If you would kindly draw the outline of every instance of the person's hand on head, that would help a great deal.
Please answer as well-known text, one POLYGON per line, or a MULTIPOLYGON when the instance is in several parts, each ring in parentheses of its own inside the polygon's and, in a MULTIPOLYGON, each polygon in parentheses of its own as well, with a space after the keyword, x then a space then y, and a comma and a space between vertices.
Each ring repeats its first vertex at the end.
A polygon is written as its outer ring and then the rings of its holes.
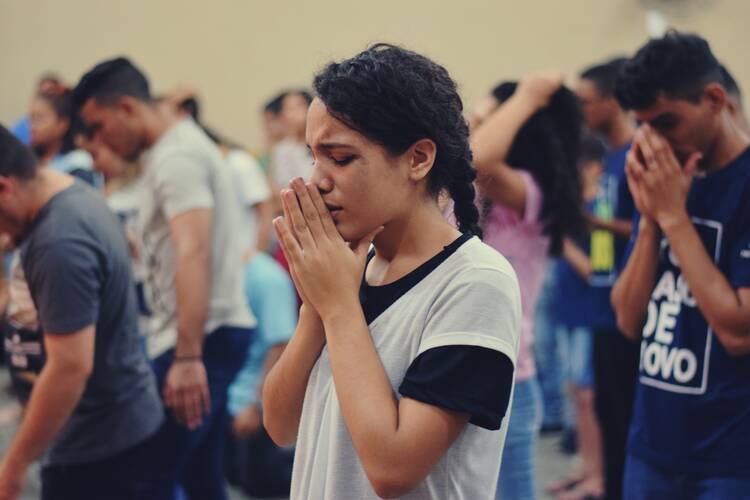
POLYGON ((565 77, 564 73, 554 70, 530 73, 521 78, 519 82, 517 92, 533 101, 538 109, 547 105, 552 96, 562 87, 565 77))

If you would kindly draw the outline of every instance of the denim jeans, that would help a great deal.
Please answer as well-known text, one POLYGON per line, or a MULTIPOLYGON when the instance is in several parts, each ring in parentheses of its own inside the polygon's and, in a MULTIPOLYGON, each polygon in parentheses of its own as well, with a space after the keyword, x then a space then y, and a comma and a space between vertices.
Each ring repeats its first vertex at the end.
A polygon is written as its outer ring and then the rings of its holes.
MULTIPOLYGON (((207 374, 211 403, 210 413, 204 417, 201 427, 191 431, 175 420, 171 410, 167 412, 167 420, 158 433, 158 446, 156 451, 162 480, 168 485, 171 493, 167 498, 175 498, 177 484, 181 486, 190 500, 226 500, 223 458, 226 435, 229 419, 226 406, 228 388, 245 361, 254 330, 246 328, 221 327, 208 336, 204 343, 203 359, 207 374)), ((161 389, 173 360, 174 353, 171 349, 151 362, 161 389)))
POLYGON ((537 305, 534 322, 534 357, 536 362, 537 374, 541 389, 543 404, 543 415, 542 426, 547 427, 557 427, 566 424, 566 401, 563 389, 563 376, 558 337, 556 333, 557 322, 553 311, 550 306, 550 298, 554 291, 555 282, 554 261, 551 261, 537 305))
POLYGON ((496 498, 506 500, 534 500, 536 496, 535 484, 536 480, 535 475, 536 471, 535 460, 537 437, 541 422, 541 392, 537 378, 532 378, 515 384, 511 413, 503 454, 496 498))
POLYGON ((628 455, 626 461, 623 486, 623 498, 627 500, 714 500, 745 499, 750 498, 750 477, 709 477, 681 472, 677 472, 655 466, 632 455, 628 455))

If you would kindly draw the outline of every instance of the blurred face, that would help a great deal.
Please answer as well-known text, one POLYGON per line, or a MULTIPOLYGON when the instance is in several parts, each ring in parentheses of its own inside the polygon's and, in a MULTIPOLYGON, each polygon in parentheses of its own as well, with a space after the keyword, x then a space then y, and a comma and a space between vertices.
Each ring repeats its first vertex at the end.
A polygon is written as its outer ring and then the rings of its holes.
POLYGON ((634 111, 639 122, 647 123, 651 126, 667 140, 679 161, 683 163, 695 152, 707 153, 714 143, 719 129, 719 119, 723 101, 720 103, 704 94, 697 103, 681 99, 673 99, 660 95, 654 104, 647 108, 634 111))
POLYGON ((284 124, 280 116, 269 111, 263 111, 263 124, 267 145, 273 145, 275 144, 284 138, 284 130, 285 132, 284 124))
POLYGON ((25 205, 23 198, 19 196, 20 181, 18 179, 11 177, 0 176, 0 235, 9 235, 10 237, 15 238, 22 234, 28 224, 28 221, 25 215, 28 209, 25 205))
POLYGON ((586 124, 589 129, 593 131, 600 131, 608 126, 610 120, 612 115, 612 108, 617 105, 612 97, 606 98, 602 97, 597 87, 591 80, 585 79, 580 79, 575 86, 574 90, 580 101, 586 124))
POLYGON ((44 97, 35 97, 32 101, 29 109, 31 136, 31 146, 35 148, 42 147, 47 147, 61 141, 70 125, 68 119, 61 119, 56 113, 49 102, 44 97))
POLYGON ((337 228, 344 239, 348 241, 358 240, 379 226, 387 224, 406 212, 415 199, 415 185, 411 178, 407 153, 397 157, 390 155, 385 149, 331 116, 322 101, 315 99, 311 105, 307 118, 306 139, 314 159, 314 170, 311 180, 318 187, 325 202, 331 212, 337 228))
POLYGON ((92 157, 94 169, 102 173, 107 181, 122 176, 129 164, 115 153, 107 146, 100 141, 96 142, 88 139, 81 135, 76 137, 76 146, 88 152, 92 157))
POLYGON ((138 112, 138 101, 130 97, 121 97, 118 101, 110 105, 100 105, 94 97, 87 100, 81 110, 81 117, 87 132, 87 138, 97 146, 103 145, 110 149, 113 153, 130 162, 135 161, 146 147, 146 139, 138 112))
POLYGON ((304 96, 298 93, 291 93, 283 99, 281 115, 284 125, 287 129, 287 133, 291 135, 296 135, 304 132, 305 128, 308 109, 308 103, 304 96))

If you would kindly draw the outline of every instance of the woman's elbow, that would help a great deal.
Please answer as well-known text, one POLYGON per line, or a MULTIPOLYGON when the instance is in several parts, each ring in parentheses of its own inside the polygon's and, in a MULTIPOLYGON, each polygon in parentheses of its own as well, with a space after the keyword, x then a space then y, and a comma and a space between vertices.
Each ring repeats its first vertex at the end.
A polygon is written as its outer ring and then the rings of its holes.
POLYGON ((273 418, 273 415, 265 411, 263 413, 263 425, 272 441, 279 447, 288 447, 293 445, 296 440, 297 429, 293 430, 288 426, 281 425, 279 419, 273 418))
POLYGON ((422 479, 418 480, 409 477, 401 471, 392 470, 385 470, 377 474, 370 474, 370 482, 376 494, 381 498, 387 499, 400 497, 406 494, 415 488, 422 479))

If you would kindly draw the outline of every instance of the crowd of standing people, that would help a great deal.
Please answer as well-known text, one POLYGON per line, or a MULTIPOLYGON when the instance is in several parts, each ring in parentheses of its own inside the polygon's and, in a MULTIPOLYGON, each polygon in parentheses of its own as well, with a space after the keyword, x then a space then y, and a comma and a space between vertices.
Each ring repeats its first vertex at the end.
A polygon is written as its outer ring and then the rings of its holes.
POLYGON ((310 88, 282 91, 261 109, 265 148, 253 154, 204 122, 199 92, 186 86, 155 96, 144 72, 122 56, 97 63, 71 89, 52 73, 40 78, 25 117, 0 132, 0 244, 5 255, 0 292, 4 352, 14 392, 25 409, 19 428, 0 465, 0 500, 19 498, 30 464, 41 459, 42 499, 225 499, 227 480, 254 496, 289 496, 294 499, 394 498, 535 500, 538 434, 563 430, 562 446, 579 452, 578 467, 566 478, 546 478, 545 490, 560 500, 613 499, 714 499, 750 497, 750 134, 738 85, 703 37, 674 31, 649 41, 633 55, 592 64, 568 82, 560 71, 539 72, 496 84, 468 113, 446 68, 422 55, 391 44, 378 44, 318 71, 310 88))

